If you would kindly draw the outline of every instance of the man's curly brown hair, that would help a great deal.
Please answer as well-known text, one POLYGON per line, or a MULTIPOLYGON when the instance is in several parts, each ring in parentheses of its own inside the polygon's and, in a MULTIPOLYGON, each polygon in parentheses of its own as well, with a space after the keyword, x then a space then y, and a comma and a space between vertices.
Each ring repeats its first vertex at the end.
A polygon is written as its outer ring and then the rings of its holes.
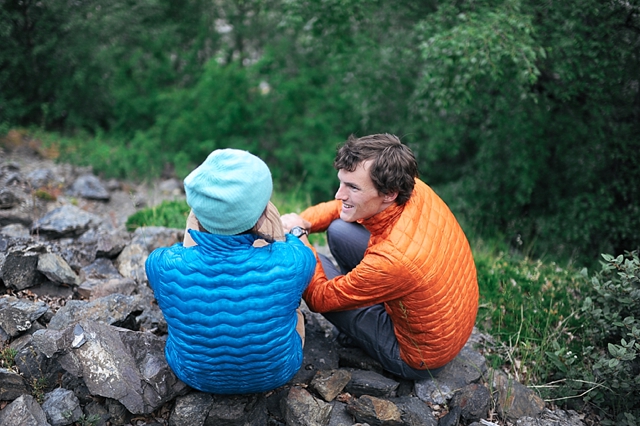
POLYGON ((344 170, 353 172, 362 161, 373 160, 369 170, 371 178, 376 189, 383 194, 398 192, 396 203, 401 205, 407 202, 411 196, 418 173, 417 163, 414 155, 410 148, 402 144, 398 136, 386 134, 376 134, 357 138, 351 135, 343 145, 338 148, 334 163, 336 170, 344 170))

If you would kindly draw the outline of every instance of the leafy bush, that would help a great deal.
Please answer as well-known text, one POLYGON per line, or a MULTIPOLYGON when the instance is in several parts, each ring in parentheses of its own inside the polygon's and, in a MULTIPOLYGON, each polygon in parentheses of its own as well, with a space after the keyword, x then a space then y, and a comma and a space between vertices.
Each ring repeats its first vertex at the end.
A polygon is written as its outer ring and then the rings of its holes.
POLYGON ((496 339, 496 344, 486 349, 485 354, 495 367, 507 368, 514 378, 538 390, 547 400, 583 411, 586 403, 595 408, 602 419, 602 424, 636 425, 640 416, 640 358, 640 262, 637 250, 614 257, 607 254, 602 255, 601 270, 589 277, 585 268, 580 272, 570 267, 562 268, 555 263, 529 259, 510 252, 484 248, 476 242, 474 251, 478 272, 481 302, 477 322, 478 326, 496 339))
POLYGON ((583 309, 587 326, 583 329, 583 337, 588 344, 584 351, 585 375, 604 385, 593 390, 585 399, 599 406, 607 408, 617 424, 636 424, 640 417, 640 363, 638 357, 640 352, 640 262, 637 250, 614 257, 607 254, 603 255, 602 270, 591 278, 592 294, 584 300, 583 309))

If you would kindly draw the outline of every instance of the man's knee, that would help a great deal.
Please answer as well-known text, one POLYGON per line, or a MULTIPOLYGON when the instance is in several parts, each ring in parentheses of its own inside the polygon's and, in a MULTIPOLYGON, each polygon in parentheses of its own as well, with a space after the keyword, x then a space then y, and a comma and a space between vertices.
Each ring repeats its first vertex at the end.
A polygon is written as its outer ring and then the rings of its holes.
POLYGON ((350 230, 352 230, 352 225, 340 219, 332 221, 327 230, 327 237, 329 245, 331 246, 332 242, 335 244, 340 242, 346 237, 350 234, 350 230))
POLYGON ((340 267, 342 273, 347 273, 357 265, 362 259, 368 245, 370 234, 361 224, 346 222, 340 219, 332 221, 327 230, 327 240, 329 248, 332 254, 340 267))

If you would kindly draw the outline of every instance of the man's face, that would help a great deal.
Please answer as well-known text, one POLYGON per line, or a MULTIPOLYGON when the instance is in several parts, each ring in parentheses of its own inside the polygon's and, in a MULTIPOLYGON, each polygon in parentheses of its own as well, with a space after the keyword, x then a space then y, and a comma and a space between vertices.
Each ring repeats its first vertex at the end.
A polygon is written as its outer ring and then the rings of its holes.
POLYGON ((352 173, 343 169, 338 171, 338 178, 340 182, 339 188, 335 195, 335 198, 342 201, 342 207, 340 218, 346 222, 355 222, 361 219, 367 219, 376 214, 382 211, 392 204, 398 193, 388 195, 380 194, 375 187, 369 174, 369 170, 372 160, 368 160, 360 163, 352 173))

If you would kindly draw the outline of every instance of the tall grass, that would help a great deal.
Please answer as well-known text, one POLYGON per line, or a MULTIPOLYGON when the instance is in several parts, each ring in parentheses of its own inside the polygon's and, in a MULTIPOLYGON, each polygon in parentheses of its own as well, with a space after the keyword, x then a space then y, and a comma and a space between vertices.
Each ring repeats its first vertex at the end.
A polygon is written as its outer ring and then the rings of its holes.
MULTIPOLYGON (((570 349, 578 344, 575 333, 580 327, 579 317, 582 297, 589 283, 583 274, 570 266, 562 266, 552 261, 544 262, 514 252, 489 250, 485 244, 475 244, 474 253, 477 268, 480 291, 480 306, 477 318, 477 327, 494 337, 496 345, 488 349, 486 355, 493 366, 505 369, 517 380, 526 385, 541 385, 558 378, 566 364, 565 359, 572 363, 578 348, 570 349)), ((552 397, 549 391, 543 391, 544 396, 552 397)))

